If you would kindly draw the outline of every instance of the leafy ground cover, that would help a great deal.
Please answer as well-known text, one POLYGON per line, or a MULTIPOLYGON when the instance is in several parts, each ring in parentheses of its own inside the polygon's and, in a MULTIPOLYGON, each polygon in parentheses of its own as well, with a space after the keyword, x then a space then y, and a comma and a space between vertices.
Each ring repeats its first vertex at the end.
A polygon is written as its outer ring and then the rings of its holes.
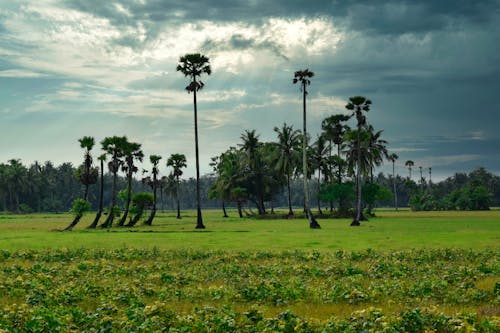
POLYGON ((153 227, 117 228, 89 231, 84 228, 86 220, 74 232, 57 232, 72 218, 67 214, 0 215, 0 332, 151 332, 155 331, 192 332, 494 332, 500 331, 500 284, 499 211, 481 212, 435 212, 379 211, 376 218, 358 228, 349 227, 349 220, 320 220, 322 230, 309 230, 306 220, 221 219, 218 210, 205 213, 206 231, 194 232, 195 214, 184 211, 184 219, 179 221, 172 212, 160 214, 153 227))
POLYGON ((294 332, 361 332, 421 332, 427 330, 445 332, 497 332, 500 328, 500 250, 412 250, 383 253, 374 250, 321 252, 317 251, 286 251, 282 252, 250 251, 241 252, 188 250, 122 249, 112 250, 77 249, 73 250, 0 250, 0 328, 7 331, 99 331, 120 332, 127 331, 146 332, 168 330, 175 332, 294 332))

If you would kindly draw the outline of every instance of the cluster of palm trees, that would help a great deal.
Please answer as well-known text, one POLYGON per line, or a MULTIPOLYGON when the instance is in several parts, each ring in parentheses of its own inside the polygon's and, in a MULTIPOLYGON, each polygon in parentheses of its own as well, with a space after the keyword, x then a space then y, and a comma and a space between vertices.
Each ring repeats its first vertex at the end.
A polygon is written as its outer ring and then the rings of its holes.
POLYGON ((75 200, 73 211, 75 215, 74 220, 64 229, 70 231, 77 225, 83 215, 91 206, 87 201, 89 186, 96 184, 100 178, 99 205, 95 218, 88 228, 97 228, 104 211, 103 203, 104 183, 104 162, 108 160, 107 167, 112 176, 111 197, 106 219, 99 227, 106 228, 112 227, 115 217, 121 213, 121 217, 117 226, 134 226, 141 218, 145 208, 151 207, 150 215, 144 223, 151 226, 156 213, 157 188, 166 184, 169 180, 176 183, 178 188, 179 176, 183 174, 181 169, 186 167, 186 157, 182 154, 172 154, 167 161, 167 166, 174 168, 169 177, 159 178, 159 164, 162 157, 158 155, 150 155, 149 159, 152 166, 151 171, 143 170, 143 182, 151 187, 153 193, 137 193, 132 196, 132 179, 139 170, 137 163, 143 161, 144 155, 140 143, 132 142, 125 136, 114 136, 104 138, 100 143, 104 153, 99 156, 100 167, 94 167, 91 152, 95 144, 94 137, 85 136, 79 140, 81 146, 84 150, 84 160, 82 164, 77 170, 77 176, 84 188, 83 198, 75 200), (126 189, 122 192, 123 212, 117 206, 116 198, 118 193, 117 184, 118 174, 121 170, 124 174, 127 181, 126 189), (127 220, 131 212, 136 213, 127 220))

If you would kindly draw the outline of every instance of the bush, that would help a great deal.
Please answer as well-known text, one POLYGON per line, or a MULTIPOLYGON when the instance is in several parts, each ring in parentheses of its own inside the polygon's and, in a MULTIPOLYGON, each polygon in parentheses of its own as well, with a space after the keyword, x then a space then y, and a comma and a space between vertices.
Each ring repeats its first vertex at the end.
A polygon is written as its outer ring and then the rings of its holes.
POLYGON ((77 199, 73 201, 73 205, 69 212, 73 213, 76 216, 82 216, 84 213, 89 211, 91 207, 91 203, 86 200, 82 199, 77 199))

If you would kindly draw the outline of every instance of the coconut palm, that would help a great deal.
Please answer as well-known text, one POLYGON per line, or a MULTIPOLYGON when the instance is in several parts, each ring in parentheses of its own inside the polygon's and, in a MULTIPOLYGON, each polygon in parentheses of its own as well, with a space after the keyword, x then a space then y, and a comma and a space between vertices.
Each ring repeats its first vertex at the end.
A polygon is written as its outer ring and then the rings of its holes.
POLYGON ((396 210, 398 210, 397 190, 396 185, 395 168, 395 164, 396 160, 400 157, 395 153, 391 153, 388 157, 388 160, 392 162, 392 171, 393 183, 394 201, 394 205, 396 210))
POLYGON ((119 227, 124 225, 129 212, 130 205, 132 194, 131 196, 132 186, 132 180, 133 174, 137 172, 138 168, 136 167, 134 162, 137 160, 142 162, 144 155, 141 149, 141 144, 137 143, 131 142, 126 141, 122 146, 122 150, 124 158, 124 162, 122 165, 122 171, 126 173, 127 183, 127 191, 126 196, 125 209, 122 217, 119 222, 119 227))
POLYGON ((199 159, 198 136, 197 105, 197 97, 196 93, 204 87, 204 83, 199 79, 203 73, 204 74, 211 75, 211 68, 209 62, 209 58, 201 54, 197 53, 195 54, 187 54, 179 58, 179 63, 176 69, 185 75, 185 77, 190 77, 190 82, 186 89, 189 93, 193 92, 194 117, 195 139, 196 174, 196 192, 197 214, 197 222, 196 229, 204 229, 205 227, 203 223, 201 209, 199 170, 199 159))
POLYGON ((180 209, 179 192, 180 177, 183 173, 182 169, 187 167, 187 162, 185 154, 171 154, 167 161, 167 167, 172 167, 173 169, 172 173, 175 178, 176 188, 176 193, 175 193, 177 204, 177 219, 181 219, 180 209))
POLYGON ((411 180, 411 176, 412 168, 414 165, 414 161, 410 160, 408 160, 405 162, 405 166, 408 167, 409 173, 408 179, 411 180))
POLYGON ((103 228, 111 227, 114 219, 114 210, 116 203, 116 192, 117 174, 119 170, 123 163, 122 156, 123 158, 123 146, 128 142, 125 136, 122 137, 114 136, 112 137, 107 137, 101 141, 102 149, 110 156, 110 160, 108 163, 108 170, 112 173, 113 177, 111 192, 111 197, 108 215, 105 221, 101 226, 103 228))
POLYGON ((159 170, 158 169, 158 164, 162 157, 158 155, 150 155, 150 161, 153 166, 152 171, 153 179, 152 177, 153 196, 152 209, 149 217, 145 223, 147 225, 152 225, 152 222, 156 214, 157 191, 158 179, 159 170))
POLYGON ((359 226, 362 212, 361 210, 362 208, 361 204, 362 202, 362 189, 361 178, 362 166, 361 143, 361 132, 364 127, 366 127, 366 118, 363 112, 368 112, 372 103, 370 100, 362 96, 355 96, 349 98, 349 102, 345 108, 353 112, 352 116, 355 116, 357 121, 356 156, 356 175, 357 195, 356 216, 350 226, 359 226))
POLYGON ((288 198, 289 216, 294 216, 291 201, 290 179, 296 166, 297 166, 300 141, 300 130, 293 130, 293 126, 288 126, 285 122, 281 129, 275 126, 274 130, 278 136, 278 140, 277 144, 278 148, 278 152, 276 168, 281 174, 286 176, 288 198))
POLYGON ((306 103, 307 87, 311 82, 310 80, 315 74, 307 69, 304 70, 300 70, 295 72, 293 82, 295 84, 300 83, 303 96, 303 131, 302 135, 304 139, 302 148, 303 152, 303 167, 304 191, 304 202, 306 214, 308 218, 310 224, 310 228, 316 229, 321 227, 313 216, 310 210, 309 203, 308 175, 307 168, 307 142, 306 103))
POLYGON ((245 173, 244 182, 246 186, 248 195, 250 196, 257 206, 259 215, 264 215, 266 212, 264 203, 265 189, 265 169, 264 171, 265 164, 261 149, 263 145, 259 140, 259 135, 256 134, 255 130, 246 130, 240 137, 244 143, 237 145, 240 147, 242 168, 243 168, 245 173))
POLYGON ((100 162, 100 182, 99 203, 99 207, 93 222, 92 223, 88 228, 93 229, 97 226, 102 215, 103 209, 104 186, 104 162, 106 159, 106 154, 103 154, 98 157, 98 159, 100 162))

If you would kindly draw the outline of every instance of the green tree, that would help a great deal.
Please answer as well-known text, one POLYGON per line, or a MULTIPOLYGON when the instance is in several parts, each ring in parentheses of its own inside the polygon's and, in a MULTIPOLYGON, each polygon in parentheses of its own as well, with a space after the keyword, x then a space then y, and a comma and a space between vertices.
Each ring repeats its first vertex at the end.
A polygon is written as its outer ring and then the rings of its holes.
POLYGON ((203 73, 204 74, 211 75, 211 68, 209 64, 209 58, 201 54, 198 53, 194 54, 187 54, 184 56, 180 57, 179 63, 176 69, 185 75, 185 77, 190 77, 190 82, 186 89, 189 93, 193 92, 194 117, 195 137, 196 176, 196 193, 197 215, 197 222, 196 229, 204 229, 205 227, 203 223, 201 209, 200 191, 199 160, 198 135, 197 104, 197 97, 196 93, 204 87, 204 83, 199 79, 203 73))
POLYGON ((154 201, 154 195, 150 193, 144 192, 140 192, 133 195, 132 201, 132 206, 130 212, 133 216, 127 226, 134 226, 140 219, 143 215, 146 208, 152 206, 154 201))
POLYGON ((277 145, 279 154, 277 159, 276 168, 280 174, 284 175, 286 178, 288 204, 289 210, 288 215, 293 217, 294 213, 292 207, 291 197, 290 180, 292 175, 298 164, 298 156, 300 148, 300 130, 293 130, 293 126, 288 126, 285 122, 281 129, 275 126, 274 130, 278 136, 278 140, 277 145))
POLYGON ((315 74, 307 69, 304 70, 300 70, 295 72, 293 82, 295 84, 300 83, 303 96, 303 130, 302 135, 304 139, 302 148, 303 152, 303 163, 304 195, 304 201, 306 214, 308 218, 309 222, 310 228, 315 229, 320 228, 319 224, 313 216, 309 206, 309 194, 308 183, 307 160, 307 130, 306 103, 307 87, 311 82, 310 80, 315 74))
POLYGON ((180 207, 179 194, 179 190, 180 178, 183 174, 182 169, 187 167, 187 162, 185 154, 171 154, 167 161, 167 167, 172 167, 173 169, 172 173, 175 178, 176 189, 175 194, 177 205, 177 219, 181 219, 180 207))
POLYGON ((157 192, 158 182, 158 176, 159 172, 158 165, 162 157, 158 155, 150 155, 149 160, 150 158, 150 162, 152 165, 152 180, 153 196, 152 209, 149 217, 146 221, 145 224, 151 226, 156 213, 157 192))
POLYGON ((372 103, 370 100, 362 96, 355 96, 349 98, 349 102, 345 108, 353 112, 353 116, 355 116, 357 121, 357 131, 356 133, 357 137, 355 141, 356 148, 355 151, 356 159, 352 161, 355 162, 356 170, 357 203, 356 206, 356 215, 354 219, 351 224, 351 226, 359 226, 362 212, 362 191, 361 174, 362 170, 361 137, 361 133, 362 129, 366 127, 366 118, 363 112, 368 112, 372 103))
POLYGON ((322 135, 318 135, 317 139, 311 148, 311 157, 313 164, 312 170, 318 170, 317 186, 318 190, 317 197, 317 202, 318 210, 319 214, 323 214, 321 208, 321 202, 319 193, 321 186, 321 175, 324 174, 325 184, 329 177, 329 165, 328 161, 329 149, 326 138, 322 135))
MULTIPOLYGON (((348 125, 343 123, 347 122, 351 117, 343 114, 336 114, 324 119, 322 122, 322 128, 325 138, 330 141, 330 148, 332 145, 332 141, 337 147, 337 152, 338 160, 342 160, 341 153, 341 147, 343 138, 346 132, 350 129, 348 125)), ((337 182, 340 184, 342 181, 342 163, 337 163, 338 170, 337 171, 337 182)), ((331 155, 331 149, 330 151, 330 157, 331 155)))

